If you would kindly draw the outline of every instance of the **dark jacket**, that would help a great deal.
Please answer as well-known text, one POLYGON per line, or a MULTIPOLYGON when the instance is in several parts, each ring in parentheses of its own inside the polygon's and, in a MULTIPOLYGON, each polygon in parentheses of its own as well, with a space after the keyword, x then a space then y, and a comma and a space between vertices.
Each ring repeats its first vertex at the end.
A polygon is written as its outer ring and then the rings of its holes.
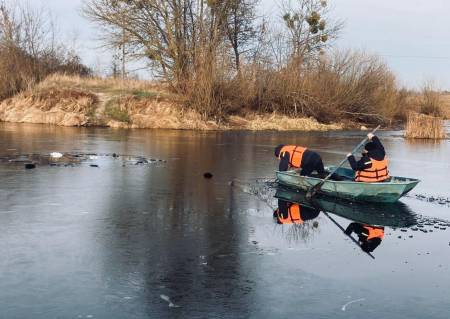
POLYGON ((348 159, 352 169, 356 171, 361 171, 365 169, 368 169, 372 167, 371 159, 377 160, 378 161, 382 161, 385 157, 386 155, 385 150, 378 137, 374 136, 372 140, 376 147, 375 149, 367 152, 368 153, 363 153, 361 159, 358 161, 356 161, 354 156, 350 156, 348 159))

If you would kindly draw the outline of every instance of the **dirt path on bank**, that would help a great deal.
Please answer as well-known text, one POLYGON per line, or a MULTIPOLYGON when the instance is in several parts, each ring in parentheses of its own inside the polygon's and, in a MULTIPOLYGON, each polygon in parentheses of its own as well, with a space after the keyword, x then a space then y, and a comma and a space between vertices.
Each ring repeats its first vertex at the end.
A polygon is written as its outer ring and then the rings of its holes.
POLYGON ((104 93, 97 93, 98 101, 98 103, 94 113, 94 117, 96 120, 100 120, 106 117, 106 110, 107 104, 110 98, 110 97, 108 94, 104 93))

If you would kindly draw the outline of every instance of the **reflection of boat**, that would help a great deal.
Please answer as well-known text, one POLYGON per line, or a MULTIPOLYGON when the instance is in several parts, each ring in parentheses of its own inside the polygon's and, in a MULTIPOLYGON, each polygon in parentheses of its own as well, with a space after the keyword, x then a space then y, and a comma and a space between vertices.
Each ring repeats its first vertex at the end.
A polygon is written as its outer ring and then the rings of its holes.
MULTIPOLYGON (((330 196, 358 201, 373 202, 384 202, 391 203, 396 201, 414 188, 420 181, 417 179, 392 176, 385 181, 377 183, 371 183, 355 182, 353 178, 355 173, 353 170, 345 168, 339 168, 336 173, 344 178, 344 181, 337 181, 329 180, 324 183, 319 192, 330 196)), ((277 171, 276 174, 280 184, 305 190, 308 190, 315 185, 323 180, 315 177, 300 176, 297 171, 289 171, 285 172, 277 171)), ((328 165, 326 169, 330 172, 335 168, 328 165)))
POLYGON ((279 186, 275 195, 276 198, 291 202, 297 203, 303 206, 315 208, 319 208, 324 211, 338 215, 350 220, 358 222, 365 225, 378 226, 403 227, 409 227, 417 225, 416 216, 407 205, 400 202, 392 203, 353 203, 337 198, 330 197, 318 194, 315 197, 315 201, 321 207, 315 207, 305 199, 306 194, 305 192, 282 186, 279 186))

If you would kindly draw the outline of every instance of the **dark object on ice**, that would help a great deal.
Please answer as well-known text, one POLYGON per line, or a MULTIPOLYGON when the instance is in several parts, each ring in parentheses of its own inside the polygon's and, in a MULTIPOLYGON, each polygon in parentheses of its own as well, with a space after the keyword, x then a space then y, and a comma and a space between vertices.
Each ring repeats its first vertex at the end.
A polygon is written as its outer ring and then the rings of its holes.
POLYGON ((36 165, 34 164, 25 164, 25 168, 28 169, 32 169, 36 168, 36 165))
POLYGON ((205 172, 203 176, 206 178, 212 178, 213 176, 213 174, 212 174, 208 172, 206 174, 205 172))
POLYGON ((115 158, 119 156, 115 153, 114 152, 112 156, 115 158))
POLYGON ((90 167, 100 167, 96 164, 91 164, 90 167))

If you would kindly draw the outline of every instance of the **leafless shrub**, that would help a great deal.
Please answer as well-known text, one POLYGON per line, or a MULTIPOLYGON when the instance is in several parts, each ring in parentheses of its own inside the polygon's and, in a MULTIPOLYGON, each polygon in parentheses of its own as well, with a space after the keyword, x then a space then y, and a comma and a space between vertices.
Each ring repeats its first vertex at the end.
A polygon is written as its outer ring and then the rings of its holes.
POLYGON ((423 114, 437 117, 441 117, 443 115, 442 104, 442 96, 438 89, 437 89, 435 81, 431 78, 425 79, 422 85, 421 90, 422 95, 419 100, 420 112, 423 114))
POLYGON ((24 1, 14 0, 4 1, 0 6, 0 101, 18 92, 29 88, 50 74, 56 72, 66 72, 72 74, 88 74, 89 70, 81 64, 79 57, 59 40, 56 22, 46 6, 33 6, 24 1))

